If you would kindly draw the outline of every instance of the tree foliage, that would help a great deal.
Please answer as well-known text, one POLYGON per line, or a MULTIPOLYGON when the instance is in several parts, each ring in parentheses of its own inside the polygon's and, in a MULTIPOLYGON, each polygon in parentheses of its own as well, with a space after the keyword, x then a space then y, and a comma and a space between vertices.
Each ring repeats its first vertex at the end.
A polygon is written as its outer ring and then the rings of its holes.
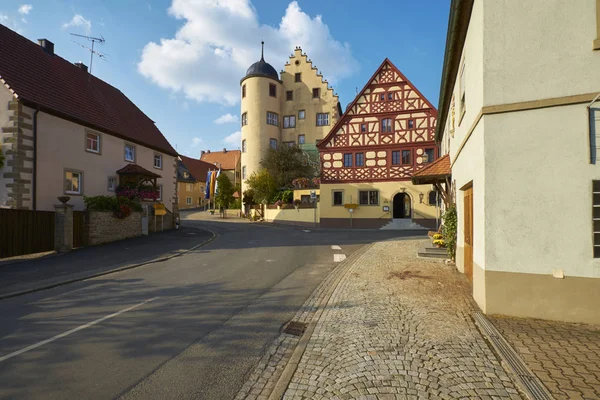
POLYGON ((249 186, 253 193, 253 197, 254 201, 258 203, 269 202, 277 192, 277 185, 273 177, 265 167, 259 171, 252 174, 246 181, 247 185, 249 186))
POLYGON ((457 216, 456 205, 452 203, 445 211, 442 217, 443 221, 443 228, 442 232, 446 245, 449 257, 453 260, 455 260, 456 249, 457 235, 457 216))
POLYGON ((313 176, 313 170, 303 158, 302 150, 296 145, 292 146, 282 145, 276 149, 270 148, 261 163, 264 168, 268 171, 273 178, 278 188, 291 188, 293 179, 300 177, 304 177, 313 176))
POLYGON ((222 172, 217 179, 217 193, 215 197, 215 201, 221 205, 225 210, 236 200, 233 196, 235 189, 227 175, 222 172))

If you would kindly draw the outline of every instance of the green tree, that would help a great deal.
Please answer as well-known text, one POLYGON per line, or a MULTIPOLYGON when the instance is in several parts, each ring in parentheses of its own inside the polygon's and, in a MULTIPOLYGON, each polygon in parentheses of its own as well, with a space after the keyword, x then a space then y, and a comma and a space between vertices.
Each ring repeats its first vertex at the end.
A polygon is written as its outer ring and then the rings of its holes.
POLYGON ((291 188, 293 179, 301 177, 309 177, 313 176, 314 171, 306 161, 301 149, 297 146, 281 145, 277 149, 269 148, 261 164, 268 171, 273 178, 278 188, 291 188))
POLYGON ((264 168, 259 171, 252 174, 246 181, 247 185, 249 186, 253 193, 253 200, 258 203, 269 202, 277 191, 277 185, 274 179, 271 175, 267 169, 264 168))
POLYGON ((215 197, 215 201, 221 205, 225 209, 227 209, 229 205, 233 203, 235 199, 234 199, 233 195, 235 191, 235 188, 226 174, 221 173, 217 179, 217 187, 218 191, 215 197))

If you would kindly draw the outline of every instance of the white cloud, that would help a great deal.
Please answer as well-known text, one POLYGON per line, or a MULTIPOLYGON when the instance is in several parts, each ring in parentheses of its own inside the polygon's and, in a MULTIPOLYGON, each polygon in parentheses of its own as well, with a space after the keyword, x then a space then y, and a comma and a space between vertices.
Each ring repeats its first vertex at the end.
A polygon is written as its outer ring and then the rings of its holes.
POLYGON ((85 33, 89 34, 91 31, 92 24, 90 20, 85 19, 82 15, 78 14, 75 14, 70 22, 66 23, 62 25, 62 28, 65 29, 73 27, 81 27, 84 31, 85 33))
POLYGON ((237 115, 232 115, 234 114, 227 113, 218 118, 213 122, 216 124, 236 123, 240 122, 239 121, 237 115))
POLYGON ((236 147, 240 147, 241 139, 241 131, 237 131, 233 133, 224 138, 223 142, 228 145, 230 145, 236 147))
POLYGON ((137 69, 140 73, 161 87, 182 93, 190 99, 232 105, 239 101, 239 82, 248 67, 260 58, 260 40, 266 41, 264 58, 280 71, 296 46, 300 46, 329 81, 333 83, 353 73, 359 65, 351 54, 349 45, 338 41, 333 37, 320 15, 312 17, 303 12, 295 0, 289 4, 278 26, 260 25, 257 12, 250 0, 173 0, 168 14, 184 21, 183 25, 172 38, 162 38, 159 43, 151 42, 144 47, 137 69))
POLYGON ((203 139, 196 137, 192 139, 192 147, 197 147, 201 144, 203 143, 203 139))
POLYGON ((29 4, 24 4, 19 7, 18 12, 23 15, 27 15, 32 10, 33 6, 29 4))

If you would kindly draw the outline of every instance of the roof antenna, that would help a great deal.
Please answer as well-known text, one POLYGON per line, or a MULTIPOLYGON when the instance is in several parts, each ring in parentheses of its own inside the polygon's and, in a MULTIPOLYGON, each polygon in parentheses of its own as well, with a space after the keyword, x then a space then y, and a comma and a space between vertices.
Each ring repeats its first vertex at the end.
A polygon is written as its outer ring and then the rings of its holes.
POLYGON ((101 45, 105 43, 105 39, 104 39, 101 34, 100 38, 88 36, 72 33, 70 35, 79 37, 84 38, 92 42, 92 47, 90 48, 79 43, 74 41, 73 42, 78 45, 90 51, 90 64, 89 71, 91 76, 92 71, 93 55, 96 54, 100 58, 105 60, 107 55, 94 50, 94 46, 97 41, 101 45))
POLYGON ((264 41, 261 41, 261 60, 264 61, 264 41))

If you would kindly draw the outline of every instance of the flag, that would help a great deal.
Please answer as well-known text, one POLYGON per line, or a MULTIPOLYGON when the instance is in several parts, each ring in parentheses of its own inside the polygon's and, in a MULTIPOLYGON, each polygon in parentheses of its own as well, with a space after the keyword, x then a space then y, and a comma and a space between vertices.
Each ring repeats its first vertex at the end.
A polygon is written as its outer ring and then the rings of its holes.
POLYGON ((219 169, 216 174, 215 181, 215 194, 219 193, 218 192, 218 179, 220 175, 220 171, 222 170, 219 169))
POLYGON ((205 194, 205 199, 210 199, 210 194, 211 176, 211 171, 208 171, 207 176, 205 194))
POLYGON ((210 197, 213 198, 215 192, 216 176, 216 171, 212 171, 211 175, 210 188, 210 197))

